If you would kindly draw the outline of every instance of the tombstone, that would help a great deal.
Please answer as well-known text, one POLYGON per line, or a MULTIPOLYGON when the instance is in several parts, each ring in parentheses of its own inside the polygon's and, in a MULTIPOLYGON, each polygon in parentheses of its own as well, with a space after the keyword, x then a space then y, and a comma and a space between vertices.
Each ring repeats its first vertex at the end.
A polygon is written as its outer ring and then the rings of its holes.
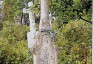
MULTIPOLYGON (((51 37, 54 35, 50 33, 51 29, 52 29, 51 26, 51 22, 49 16, 49 14, 48 11, 49 13, 48 8, 48 0, 41 0, 41 16, 39 28, 39 31, 36 31, 35 26, 35 20, 33 12, 28 9, 26 9, 25 8, 24 13, 28 13, 29 14, 30 26, 30 32, 27 33, 28 47, 31 51, 33 54, 33 64, 58 64, 57 59, 57 49, 55 45, 54 44, 54 40, 53 42, 51 37)), ((33 4, 34 3, 30 2, 28 3, 28 7, 32 6, 33 4)))
POLYGON ((54 42, 51 37, 53 35, 50 33, 52 28, 51 27, 51 22, 49 18, 48 2, 48 0, 41 0, 41 15, 39 27, 39 32, 35 37, 36 41, 36 44, 32 49, 35 59, 34 57, 34 63, 32 64, 58 64, 57 59, 57 51, 58 53, 56 46, 55 47, 54 42))
POLYGON ((24 14, 28 13, 29 15, 30 27, 29 25, 30 29, 30 33, 29 31, 27 34, 28 48, 31 49, 35 44, 35 35, 36 31, 35 26, 35 20, 33 12, 28 9, 33 5, 33 2, 29 2, 28 5, 29 8, 23 8, 23 12, 24 14))

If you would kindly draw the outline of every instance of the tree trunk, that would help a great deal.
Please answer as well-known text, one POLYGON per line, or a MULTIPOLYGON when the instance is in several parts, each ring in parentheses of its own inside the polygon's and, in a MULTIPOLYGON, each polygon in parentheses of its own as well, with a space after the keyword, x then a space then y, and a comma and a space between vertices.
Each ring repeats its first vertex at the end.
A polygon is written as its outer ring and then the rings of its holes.
POLYGON ((48 3, 48 0, 41 0, 41 13, 40 26, 39 27, 40 31, 49 30, 51 30, 51 24, 49 18, 48 3))
POLYGON ((50 35, 51 25, 49 18, 48 4, 48 0, 41 0, 41 16, 39 28, 39 32, 35 37, 36 41, 36 45, 32 48, 32 51, 34 55, 33 54, 34 61, 33 59, 34 63, 32 64, 58 64, 57 61, 57 50, 52 39, 50 35))

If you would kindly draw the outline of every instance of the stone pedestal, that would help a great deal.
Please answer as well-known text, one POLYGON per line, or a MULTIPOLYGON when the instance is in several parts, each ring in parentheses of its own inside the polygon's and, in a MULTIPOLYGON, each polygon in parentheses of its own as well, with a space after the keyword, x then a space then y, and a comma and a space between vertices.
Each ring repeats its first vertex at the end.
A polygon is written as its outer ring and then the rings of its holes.
POLYGON ((45 32, 42 32, 38 34, 35 39, 36 39, 36 47, 35 45, 32 49, 34 55, 33 59, 34 57, 34 63, 32 64, 58 64, 57 61, 57 49, 52 41, 49 33, 45 32))

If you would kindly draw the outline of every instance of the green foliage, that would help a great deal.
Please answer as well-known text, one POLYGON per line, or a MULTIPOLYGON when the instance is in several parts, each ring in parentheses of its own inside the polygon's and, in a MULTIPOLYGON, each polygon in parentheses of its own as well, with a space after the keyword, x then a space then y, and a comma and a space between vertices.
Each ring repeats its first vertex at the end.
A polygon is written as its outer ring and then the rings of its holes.
POLYGON ((91 34, 92 30, 91 24, 86 23, 81 20, 76 20, 74 21, 73 21, 65 25, 59 29, 56 29, 56 27, 52 27, 54 28, 54 30, 58 31, 58 33, 56 37, 56 45, 61 48, 61 51, 60 51, 58 60, 59 64, 91 64, 91 50, 92 52, 91 45, 92 45, 91 41, 92 35, 91 37, 92 33, 91 34))
MULTIPOLYGON (((80 16, 84 17, 87 16, 87 19, 85 18, 83 18, 87 20, 88 19, 89 22, 90 21, 92 20, 88 18, 92 18, 91 17, 91 16, 90 17, 87 15, 90 15, 92 14, 88 12, 92 12, 91 9, 91 2, 93 1, 89 0, 51 0, 50 3, 50 9, 51 13, 58 17, 58 21, 56 22, 60 22, 60 21, 64 23, 65 24, 69 23, 69 20, 73 20, 80 19, 80 16), (86 12, 85 13, 82 11, 86 10, 86 12)), ((61 24, 62 24, 62 23, 61 22, 61 24)))
POLYGON ((27 47, 26 34, 28 30, 28 27, 26 26, 20 26, 15 24, 8 21, 1 23, 3 24, 3 28, 0 32, 0 64, 32 64, 32 55, 29 51, 27 47))
MULTIPOLYGON (((58 63, 61 64, 91 64, 91 49, 92 51, 91 45, 92 35, 91 37, 92 31, 91 24, 85 22, 81 20, 79 20, 80 18, 80 16, 85 19, 91 22, 91 3, 93 1, 89 0, 48 0, 49 2, 49 10, 53 15, 57 17, 57 18, 52 24, 54 32, 55 31, 57 31, 57 34, 55 38, 56 44, 61 50, 58 56, 58 63)), ((27 26, 20 26, 11 22, 7 22, 9 21, 5 22, 0 22, 0 64, 32 64, 32 54, 30 53, 29 52, 27 47, 26 34, 28 30, 29 30, 27 26)), ((24 3, 28 3, 29 1, 33 1, 34 3, 35 4, 31 7, 30 7, 31 9, 34 13, 36 18, 39 18, 40 16, 40 0, 8 0, 4 0, 3 6, 4 6, 3 12, 4 16, 3 20, 6 20, 15 21, 21 17, 22 9, 24 6, 25 8, 24 3)), ((35 24, 38 25, 39 23, 35 24)))
POLYGON ((1 22, 0 25, 0 31, 3 27, 3 24, 1 22))
POLYGON ((4 16, 3 20, 5 21, 9 20, 10 21, 16 21, 16 20, 21 18, 21 15, 23 11, 22 11, 25 6, 24 3, 27 3, 32 0, 4 0, 3 4, 3 8, 4 7, 2 11, 4 16))
POLYGON ((4 7, 3 10, 4 19, 2 20, 8 20, 12 21, 18 19, 18 18, 22 12, 22 8, 24 7, 24 2, 21 0, 4 0, 3 7, 4 7))

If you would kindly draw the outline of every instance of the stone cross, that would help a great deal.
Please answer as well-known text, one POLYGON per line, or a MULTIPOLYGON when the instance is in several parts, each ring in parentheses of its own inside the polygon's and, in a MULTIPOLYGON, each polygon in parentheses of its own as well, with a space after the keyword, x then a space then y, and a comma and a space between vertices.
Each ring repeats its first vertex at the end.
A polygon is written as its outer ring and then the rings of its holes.
POLYGON ((33 12, 29 9, 32 5, 33 7, 33 2, 29 2, 28 5, 29 8, 27 9, 28 8, 23 8, 23 13, 28 13, 29 15, 30 27, 30 32, 27 33, 28 48, 31 49, 35 44, 35 35, 36 31, 35 26, 35 20, 33 12))

